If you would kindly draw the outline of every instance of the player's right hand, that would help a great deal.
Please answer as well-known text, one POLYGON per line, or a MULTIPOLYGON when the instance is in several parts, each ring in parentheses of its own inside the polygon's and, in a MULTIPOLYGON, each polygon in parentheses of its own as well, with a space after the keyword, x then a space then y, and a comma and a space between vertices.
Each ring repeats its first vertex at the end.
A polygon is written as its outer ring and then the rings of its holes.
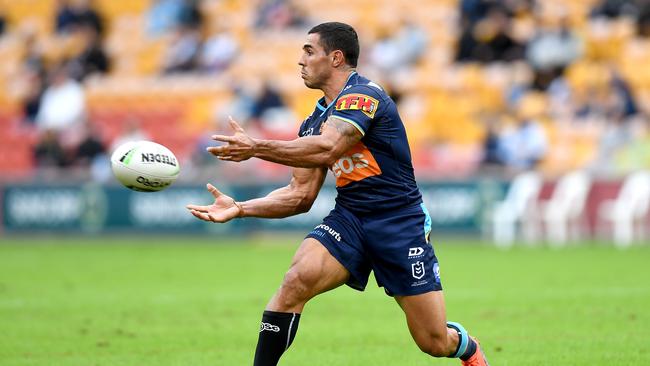
POLYGON ((186 207, 192 215, 202 220, 217 223, 224 223, 229 221, 234 218, 242 216, 242 207, 236 203, 234 199, 224 194, 212 185, 208 183, 207 186, 207 190, 212 194, 215 199, 213 204, 204 206, 189 204, 186 207))

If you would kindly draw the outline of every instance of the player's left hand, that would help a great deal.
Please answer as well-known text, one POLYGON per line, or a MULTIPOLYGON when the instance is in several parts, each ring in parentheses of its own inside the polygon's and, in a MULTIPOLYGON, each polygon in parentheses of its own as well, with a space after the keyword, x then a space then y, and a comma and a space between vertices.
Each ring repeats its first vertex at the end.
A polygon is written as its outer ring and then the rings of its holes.
POLYGON ((190 213, 199 219, 206 221, 218 223, 224 223, 229 221, 234 218, 240 217, 243 213, 242 208, 233 198, 224 194, 212 185, 208 183, 206 187, 208 191, 212 194, 215 200, 213 204, 204 206, 200 205, 189 204, 185 207, 190 211, 190 213))
POLYGON ((236 121, 229 117, 229 122, 231 127, 235 132, 232 136, 220 135, 213 135, 212 139, 216 141, 226 142, 226 145, 208 147, 207 151, 218 158, 222 160, 238 162, 246 160, 254 156, 255 142, 236 121))

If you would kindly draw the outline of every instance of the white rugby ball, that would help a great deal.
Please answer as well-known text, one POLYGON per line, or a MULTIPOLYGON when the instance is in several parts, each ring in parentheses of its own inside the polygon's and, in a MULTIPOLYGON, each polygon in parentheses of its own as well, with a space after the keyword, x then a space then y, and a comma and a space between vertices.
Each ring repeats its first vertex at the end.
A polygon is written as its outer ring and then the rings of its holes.
POLYGON ((162 145, 149 141, 138 141, 136 142, 128 142, 121 145, 114 151, 111 157, 111 162, 112 170, 115 176, 123 185, 132 190, 144 192, 153 192, 160 191, 170 186, 176 179, 180 172, 180 166, 176 157, 169 149, 162 145))

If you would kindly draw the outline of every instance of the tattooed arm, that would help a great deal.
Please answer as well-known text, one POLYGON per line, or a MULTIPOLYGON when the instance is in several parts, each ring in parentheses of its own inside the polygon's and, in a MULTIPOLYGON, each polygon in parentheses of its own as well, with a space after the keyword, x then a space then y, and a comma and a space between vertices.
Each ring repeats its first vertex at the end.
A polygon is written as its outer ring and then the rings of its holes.
POLYGON ((361 132, 350 123, 335 117, 331 117, 324 123, 321 135, 303 137, 288 141, 251 139, 235 122, 233 126, 236 133, 232 136, 218 136, 212 137, 218 141, 228 142, 227 145, 209 148, 208 151, 222 160, 233 161, 242 161, 254 157, 288 166, 305 168, 328 167, 334 164, 342 155, 356 144, 363 136, 361 132))

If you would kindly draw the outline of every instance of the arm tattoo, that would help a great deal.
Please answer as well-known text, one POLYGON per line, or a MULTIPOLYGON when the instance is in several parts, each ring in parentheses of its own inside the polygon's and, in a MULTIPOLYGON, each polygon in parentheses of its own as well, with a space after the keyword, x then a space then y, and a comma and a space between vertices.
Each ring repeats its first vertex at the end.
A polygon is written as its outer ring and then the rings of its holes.
POLYGON ((336 129, 341 136, 346 140, 346 144, 350 144, 351 145, 359 141, 360 134, 356 127, 355 127, 350 123, 336 118, 330 117, 326 122, 336 129))

